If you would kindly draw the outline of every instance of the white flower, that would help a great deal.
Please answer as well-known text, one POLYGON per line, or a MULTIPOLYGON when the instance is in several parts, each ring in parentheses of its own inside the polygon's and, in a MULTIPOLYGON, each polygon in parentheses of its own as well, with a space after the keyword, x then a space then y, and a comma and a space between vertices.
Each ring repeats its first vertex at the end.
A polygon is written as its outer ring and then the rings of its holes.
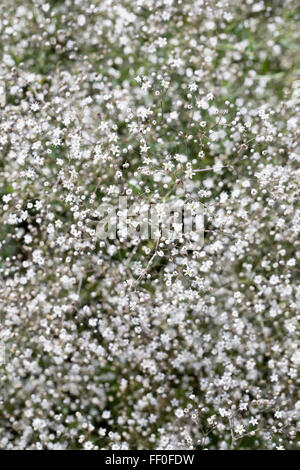
POLYGON ((178 417, 176 418, 180 418, 184 416, 184 412, 183 409, 177 408, 179 409, 175 410, 175 415, 178 417))
POLYGON ((235 432, 240 435, 244 433, 245 431, 245 427, 243 425, 239 424, 235 427, 235 432))

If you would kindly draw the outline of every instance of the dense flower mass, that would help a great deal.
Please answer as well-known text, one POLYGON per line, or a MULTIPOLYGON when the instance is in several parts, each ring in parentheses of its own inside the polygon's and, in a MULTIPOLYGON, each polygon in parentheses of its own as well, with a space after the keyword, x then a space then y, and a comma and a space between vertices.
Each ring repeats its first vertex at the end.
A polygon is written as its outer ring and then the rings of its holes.
POLYGON ((298 52, 300 37, 300 6, 298 0, 139 0, 33 0, 8 2, 0 0, 1 63, 0 68, 0 221, 0 310, 1 373, 0 449, 260 449, 297 449, 300 408, 299 383, 300 349, 299 343, 300 173, 300 60, 298 52), (204 243, 191 250, 184 237, 175 239, 165 233, 165 202, 183 200, 192 213, 200 202, 204 210, 204 243), (109 207, 124 196, 136 212, 130 216, 131 237, 122 226, 115 238, 96 236, 102 207, 109 207), (155 238, 140 237, 136 217, 151 203, 160 213, 155 238))

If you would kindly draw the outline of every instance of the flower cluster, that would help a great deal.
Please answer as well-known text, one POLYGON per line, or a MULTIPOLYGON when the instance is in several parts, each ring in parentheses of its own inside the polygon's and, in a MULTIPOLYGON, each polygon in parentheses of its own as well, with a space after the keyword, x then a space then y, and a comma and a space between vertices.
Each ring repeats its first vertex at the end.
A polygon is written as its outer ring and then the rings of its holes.
POLYGON ((298 374, 300 363, 299 331, 300 185, 300 62, 296 52, 300 38, 298 1, 236 0, 72 0, 17 0, 11 4, 1 1, 0 129, 0 253, 0 341, 6 351, 1 366, 0 449, 296 449, 300 406, 298 374), (162 211, 156 240, 118 234, 117 238, 98 239, 99 205, 108 204, 124 196, 139 214, 150 203, 162 211), (164 202, 183 200, 193 212, 200 202, 205 214, 204 244, 191 251, 185 240, 168 237, 164 229, 164 202))

